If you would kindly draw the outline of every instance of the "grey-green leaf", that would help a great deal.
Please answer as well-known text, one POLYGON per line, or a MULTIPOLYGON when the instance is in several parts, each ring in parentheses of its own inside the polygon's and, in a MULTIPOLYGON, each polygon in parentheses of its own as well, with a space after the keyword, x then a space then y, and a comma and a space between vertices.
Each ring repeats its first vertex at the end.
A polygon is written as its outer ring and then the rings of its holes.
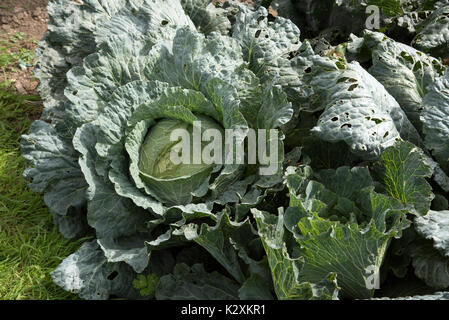
POLYGON ((415 227, 419 234, 425 238, 433 241, 434 247, 440 251, 444 256, 449 257, 449 211, 434 211, 430 210, 425 216, 417 217, 415 220, 415 227))
POLYGON ((444 76, 442 76, 436 80, 433 84, 428 87, 428 92, 423 100, 421 120, 423 123, 423 129, 425 137, 425 145, 430 150, 445 172, 449 174, 449 139, 446 138, 449 136, 449 70, 447 70, 444 76))
POLYGON ((81 298, 95 300, 107 300, 111 295, 115 295, 132 299, 138 299, 139 295, 132 285, 135 274, 130 267, 123 263, 108 263, 95 239, 94 241, 84 243, 80 249, 75 253, 66 258, 51 274, 54 281, 65 290, 79 295, 81 298))
POLYGON ((191 267, 183 263, 175 266, 174 273, 161 277, 157 286, 155 295, 157 300, 237 300, 239 286, 233 281, 217 272, 207 273, 202 264, 196 264, 191 267))

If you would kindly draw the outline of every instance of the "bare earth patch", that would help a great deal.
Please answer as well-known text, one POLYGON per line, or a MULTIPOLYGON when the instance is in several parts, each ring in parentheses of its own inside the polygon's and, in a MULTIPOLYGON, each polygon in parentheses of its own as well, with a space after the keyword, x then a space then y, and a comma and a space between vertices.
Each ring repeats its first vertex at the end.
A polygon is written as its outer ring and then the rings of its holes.
MULTIPOLYGON (((34 52, 37 46, 37 41, 43 37, 46 31, 48 19, 48 15, 46 11, 48 0, 0 0, 0 43, 7 43, 8 49, 12 52, 19 52, 24 49, 34 52), (20 33, 20 37, 15 36, 20 33)), ((1 81, 8 79, 18 92, 25 94, 35 94, 38 82, 34 77, 32 72, 33 66, 28 66, 24 71, 17 65, 6 68, 6 74, 1 74, 1 81)))

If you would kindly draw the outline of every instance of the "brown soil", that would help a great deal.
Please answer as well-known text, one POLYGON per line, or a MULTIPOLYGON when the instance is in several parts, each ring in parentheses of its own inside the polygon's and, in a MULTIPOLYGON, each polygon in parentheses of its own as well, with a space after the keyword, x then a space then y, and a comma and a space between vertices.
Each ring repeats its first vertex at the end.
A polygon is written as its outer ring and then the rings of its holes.
MULTIPOLYGON (((48 17, 46 10, 48 0, 0 0, 0 40, 6 40, 20 32, 26 34, 26 39, 16 42, 10 50, 12 51, 24 48, 34 51, 38 45, 32 40, 40 40, 46 32, 48 17)), ((6 77, 15 87, 20 93, 27 94, 36 94, 35 90, 38 82, 33 76, 32 71, 33 67, 29 67, 26 71, 19 68, 14 68, 7 70, 6 77)))

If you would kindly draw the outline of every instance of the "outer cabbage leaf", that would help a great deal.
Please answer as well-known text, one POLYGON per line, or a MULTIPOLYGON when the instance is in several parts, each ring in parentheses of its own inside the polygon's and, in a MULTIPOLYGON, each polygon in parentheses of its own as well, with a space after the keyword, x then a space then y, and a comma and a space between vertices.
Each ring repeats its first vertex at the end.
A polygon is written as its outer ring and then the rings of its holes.
POLYGON ((409 247, 415 274, 418 278, 423 280, 428 286, 437 289, 447 289, 449 286, 449 259, 443 256, 439 251, 432 247, 432 243, 427 241, 416 241, 409 247))
MULTIPOLYGON (((45 105, 44 117, 47 117, 56 112, 55 108, 60 105, 61 100, 64 100, 63 91, 67 83, 65 74, 71 68, 80 64, 85 56, 95 51, 96 45, 94 34, 98 23, 103 20, 108 20, 118 12, 126 4, 126 0, 85 0, 82 4, 72 1, 65 0, 61 1, 53 1, 49 2, 47 9, 50 16, 50 20, 45 37, 39 44, 37 52, 38 62, 35 71, 36 77, 40 80, 39 91, 45 105)), ((131 3, 138 4, 144 0, 131 0, 131 3)))
POLYGON ((417 143, 419 135, 395 100, 378 81, 367 72, 356 62, 346 64, 342 61, 333 61, 329 59, 317 57, 311 70, 312 79, 310 83, 325 109, 313 131, 319 138, 331 142, 345 141, 350 147, 352 152, 367 159, 377 159, 386 148, 391 146, 397 141, 402 139, 417 143))
POLYGON ((423 129, 425 137, 425 145, 432 153, 445 172, 449 174, 449 144, 447 138, 449 134, 449 70, 447 70, 444 76, 437 79, 433 84, 428 87, 428 92, 423 100, 423 108, 421 116, 421 120, 423 124, 423 129))
POLYGON ((420 24, 418 33, 413 41, 413 46, 436 57, 439 57, 445 59, 449 58, 449 9, 449 5, 447 4, 435 10, 425 21, 420 24))
POLYGON ((252 10, 245 6, 241 5, 240 10, 236 17, 236 21, 233 27, 233 37, 239 42, 242 47, 245 61, 249 62, 249 67, 263 82, 268 80, 294 91, 299 91, 301 84, 299 77, 291 67, 289 56, 298 50, 301 44, 300 39, 300 30, 289 20, 279 17, 270 23, 268 16, 268 11, 262 6, 257 10, 252 10))
POLYGON ((358 51, 359 59, 366 59, 366 54, 371 58, 372 64, 369 71, 387 90, 397 101, 405 112, 410 120, 418 130, 421 126, 420 115, 422 100, 427 91, 427 86, 444 73, 444 66, 438 60, 399 42, 397 42, 387 37, 382 33, 374 32, 366 30, 363 39, 353 37, 352 42, 348 46, 350 51, 358 51))
POLYGON ((195 224, 191 224, 185 225, 182 229, 186 238, 194 241, 208 251, 239 283, 243 283, 245 279, 244 273, 240 267, 237 248, 242 249, 255 238, 255 234, 248 219, 239 223, 230 220, 228 213, 224 212, 218 215, 216 225, 211 227, 206 224, 199 226, 195 224))
POLYGON ((419 215, 425 215, 429 211, 431 203, 434 197, 432 192, 432 188, 426 180, 432 176, 433 172, 433 168, 427 161, 427 157, 422 150, 407 142, 400 142, 385 150, 381 157, 380 165, 382 168, 382 177, 385 188, 389 195, 397 199, 409 208, 410 212, 419 215))
POLYGON ((255 209, 251 209, 256 220, 259 234, 262 240, 267 255, 269 264, 271 269, 274 287, 278 299, 285 300, 331 300, 338 299, 338 287, 335 274, 329 273, 316 281, 312 281, 303 276, 301 272, 304 262, 300 259, 291 258, 284 241, 284 235, 285 231, 283 223, 283 215, 281 210, 278 217, 255 209))
POLYGON ((217 272, 207 273, 201 264, 196 264, 191 267, 185 264, 176 265, 173 273, 160 278, 157 286, 155 295, 157 300, 237 300, 239 287, 235 282, 217 272))
POLYGON ((257 274, 252 274, 250 278, 248 278, 239 290, 239 300, 272 300, 274 299, 272 294, 267 288, 265 280, 257 274))
POLYGON ((181 0, 181 3, 186 13, 191 19, 198 31, 205 34, 209 34, 212 32, 218 32, 224 35, 228 34, 231 29, 231 22, 228 17, 233 7, 229 6, 224 8, 210 0, 181 0))
POLYGON ((45 202, 54 216, 54 220, 65 237, 73 238, 81 235, 86 232, 87 228, 82 212, 86 204, 86 196, 87 184, 78 164, 78 155, 69 141, 64 139, 59 136, 56 128, 50 124, 40 120, 33 123, 31 127, 29 135, 23 135, 21 142, 21 148, 25 158, 31 166, 24 171, 24 178, 31 180, 30 187, 36 192, 45 192, 44 199, 45 202))
MULTIPOLYGON (((284 16, 283 8, 287 9, 287 16, 296 18, 294 20, 305 34, 310 38, 317 37, 326 37, 330 41, 336 43, 340 43, 351 33, 357 34, 367 27, 367 22, 372 21, 374 12, 368 6, 376 6, 379 10, 379 27, 384 32, 405 39, 412 37, 421 22, 436 8, 440 6, 436 0, 409 0, 405 1, 397 0, 364 0, 360 1, 348 0, 330 0, 316 1, 308 0, 304 1, 296 0, 292 0, 296 8, 296 13, 290 13, 291 9, 287 6, 281 4, 279 13, 284 16)), ((285 1, 275 1, 282 3, 285 1)))
POLYGON ((95 35, 97 43, 107 42, 116 36, 126 35, 137 42, 157 42, 163 39, 172 40, 178 28, 187 27, 195 31, 195 26, 185 12, 179 1, 155 0, 140 0, 136 6, 132 1, 108 21, 102 21, 95 31, 95 35))
POLYGON ((75 253, 66 258, 51 275, 56 284, 68 291, 80 295, 83 299, 98 300, 104 300, 114 295, 134 299, 138 299, 139 295, 132 285, 135 274, 130 267, 123 263, 109 263, 98 245, 95 241, 84 243, 80 249, 75 253))
POLYGON ((304 279, 314 282, 331 272, 336 273, 339 285, 341 288, 340 297, 368 298, 373 296, 377 277, 391 239, 400 237, 403 229, 407 228, 409 224, 405 217, 405 211, 398 201, 385 195, 375 193, 373 183, 366 168, 342 168, 336 170, 325 170, 314 175, 310 172, 304 176, 304 170, 299 169, 297 174, 292 170, 288 170, 287 181, 290 190, 291 204, 285 215, 285 226, 294 236, 296 243, 293 250, 304 262, 304 266, 301 271, 304 279), (313 176, 317 177, 323 184, 313 180, 313 176))
POLYGON ((425 216, 417 217, 415 220, 415 227, 419 234, 425 238, 433 241, 434 247, 440 251, 445 257, 449 257, 449 211, 434 211, 430 210, 425 216))

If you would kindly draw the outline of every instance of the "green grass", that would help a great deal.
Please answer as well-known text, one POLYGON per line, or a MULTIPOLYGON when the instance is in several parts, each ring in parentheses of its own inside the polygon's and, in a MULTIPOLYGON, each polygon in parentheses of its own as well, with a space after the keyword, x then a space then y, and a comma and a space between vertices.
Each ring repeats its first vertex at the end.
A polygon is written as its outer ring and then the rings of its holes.
MULTIPOLYGON (((7 39, 0 39, 0 70, 3 75, 6 73, 7 70, 12 71, 16 70, 18 66, 19 68, 25 69, 33 64, 34 56, 34 52, 26 48, 22 47, 25 43, 34 42, 36 41, 33 39, 28 39, 26 34, 22 32, 18 32, 7 39)), ((3 76, 1 81, 7 81, 7 79, 3 76)))
POLYGON ((33 118, 37 118, 41 110, 39 97, 19 95, 5 85, 0 83, 0 299, 75 299, 75 296, 64 291, 55 285, 51 280, 50 273, 63 259, 75 251, 81 244, 80 240, 76 241, 64 239, 53 224, 47 208, 42 200, 42 196, 31 191, 22 177, 22 173, 25 167, 25 160, 21 157, 19 147, 20 136, 27 132, 33 118))

